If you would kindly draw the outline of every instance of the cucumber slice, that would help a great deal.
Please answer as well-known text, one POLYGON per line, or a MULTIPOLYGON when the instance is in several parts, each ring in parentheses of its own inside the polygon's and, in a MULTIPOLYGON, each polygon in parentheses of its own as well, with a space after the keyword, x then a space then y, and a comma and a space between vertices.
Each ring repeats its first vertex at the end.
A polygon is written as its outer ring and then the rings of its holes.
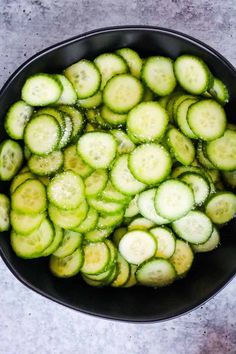
POLYGON ((119 244, 119 243, 122 238, 127 232, 127 228, 125 227, 120 227, 118 228, 117 228, 114 232, 112 236, 112 240, 114 243, 117 248, 119 244))
POLYGON ((128 74, 122 74, 114 77, 109 80, 105 87, 103 92, 103 96, 104 104, 111 110, 116 113, 126 113, 134 107, 142 100, 143 94, 143 87, 140 81, 134 77, 128 74))
POLYGON ((38 180, 28 179, 18 187, 12 195, 12 208, 16 211, 21 213, 36 214, 40 213, 46 210, 47 205, 46 202, 46 193, 44 185, 38 180))
POLYGON ((138 265, 155 255, 157 247, 156 241, 153 236, 149 233, 145 231, 138 230, 134 230, 125 234, 121 239, 119 245, 119 251, 122 256, 127 261, 132 264, 138 265))
POLYGON ((11 184, 10 189, 11 195, 16 190, 18 186, 25 182, 26 180, 31 179, 35 179, 35 176, 30 172, 23 172, 25 173, 21 173, 15 176, 11 184))
POLYGON ((87 98, 92 96, 99 90, 101 81, 101 77, 99 72, 94 63, 85 59, 83 59, 78 62, 72 65, 65 69, 64 74, 67 78, 72 84, 76 92, 79 99, 87 98))
POLYGON ((214 226, 213 229, 212 233, 210 237, 205 243, 197 245, 192 245, 192 247, 195 253, 200 253, 212 251, 216 248, 217 248, 220 242, 220 236, 218 231, 214 226))
POLYGON ((89 165, 85 163, 77 152, 77 148, 76 145, 71 145, 64 150, 64 170, 70 170, 77 174, 83 178, 85 178, 90 175, 93 171, 93 170, 89 165))
POLYGON ((205 211, 208 216, 212 221, 213 223, 218 224, 223 224, 229 222, 235 216, 236 212, 236 195, 230 192, 225 191, 223 192, 219 192, 213 195, 207 202, 205 206, 205 211))
POLYGON ((60 126, 55 118, 46 114, 42 114, 35 117, 29 121, 25 129, 24 134, 24 141, 26 145, 32 153, 39 155, 47 155, 56 149, 58 145, 60 140, 61 134, 60 126))
POLYGON ((59 83, 60 81, 60 83, 62 87, 62 92, 59 98, 56 103, 57 104, 61 104, 72 105, 76 103, 77 97, 76 93, 71 83, 64 75, 58 74, 54 74, 54 76, 59 83))
POLYGON ((187 94, 181 93, 179 95, 175 97, 172 107, 172 112, 171 112, 173 117, 173 121, 175 122, 177 117, 177 112, 180 106, 185 100, 189 99, 193 99, 197 100, 197 98, 195 96, 187 94))
POLYGON ((26 236, 18 234, 14 231, 11 232, 11 245, 16 255, 22 258, 30 259, 34 258, 38 258, 42 256, 42 252, 52 243, 54 235, 54 230, 52 224, 46 218, 37 229, 30 234, 26 236))
POLYGON ((172 225, 173 229, 178 236, 188 242, 195 244, 200 244, 204 243, 208 240, 211 235, 213 228, 211 221, 204 213, 194 210, 196 211, 191 211, 186 215, 180 219, 173 222, 172 225))
POLYGON ((187 115, 188 124, 195 135, 199 138, 203 140, 208 141, 214 140, 220 137, 224 134, 226 127, 227 120, 225 112, 222 106, 218 103, 210 99, 204 100, 197 102, 190 106, 187 115))
POLYGON ((128 115, 127 123, 127 127, 128 133, 135 137, 138 142, 152 142, 156 140, 160 140, 163 136, 166 130, 168 123, 168 116, 165 110, 160 106, 158 102, 142 102, 130 111, 128 115))
POLYGON ((231 171, 236 170, 236 131, 230 130, 226 130, 223 136, 213 141, 207 143, 206 146, 206 152, 207 156, 214 166, 219 169, 225 171, 231 171))
POLYGON ((137 215, 138 214, 139 214, 138 200, 139 196, 137 194, 130 202, 128 206, 125 211, 124 217, 129 218, 129 217, 133 218, 132 217, 137 215))
POLYGON ((157 101, 161 106, 162 107, 165 109, 166 109, 168 101, 169 101, 170 97, 169 95, 165 96, 164 96, 158 99, 158 101, 157 101))
POLYGON ((66 278, 74 276, 79 272, 82 266, 84 260, 83 255, 83 253, 81 249, 77 249, 75 252, 68 256, 63 258, 60 258, 53 255, 50 258, 50 269, 53 274, 58 277, 62 278, 66 278))
POLYGON ((73 124, 72 120, 70 116, 66 114, 64 114, 65 128, 63 132, 62 131, 62 135, 58 145, 58 149, 62 149, 63 148, 68 144, 69 144, 72 139, 73 129, 73 124))
POLYGON ((77 101, 77 105, 80 107, 87 109, 93 109, 100 106, 102 103, 102 93, 103 92, 99 91, 94 95, 90 97, 85 99, 81 99, 77 101))
POLYGON ((32 106, 46 106, 54 103, 58 100, 62 93, 62 86, 60 82, 52 75, 42 73, 36 74, 29 77, 25 82, 22 88, 21 95, 23 100, 27 103, 32 106))
POLYGON ((31 172, 37 175, 42 176, 55 174, 62 166, 63 164, 63 153, 60 151, 54 151, 46 156, 32 155, 31 156, 28 161, 28 166, 31 172))
POLYGON ((195 157, 195 151, 194 146, 191 140, 187 137, 181 133, 175 128, 171 128, 167 133, 167 144, 177 161, 184 165, 189 165, 194 161, 195 157))
POLYGON ((86 217, 82 223, 77 227, 73 230, 75 231, 83 233, 86 233, 92 230, 97 226, 98 218, 98 213, 94 208, 90 207, 86 217))
POLYGON ((111 215, 117 214, 116 213, 121 211, 123 209, 123 205, 120 203, 114 202, 110 202, 97 198, 93 197, 91 197, 87 199, 90 206, 91 206, 99 212, 111 215))
POLYGON ((105 188, 102 192, 102 193, 101 197, 106 201, 116 202, 124 204, 127 204, 130 200, 130 198, 116 190, 115 188, 110 181, 108 181, 105 188))
MULTIPOLYGON (((100 286, 105 285, 106 280, 110 277, 111 273, 115 270, 112 268, 111 268, 102 273, 91 275, 93 274, 86 274, 86 277, 84 273, 83 275, 83 279, 84 277, 86 278, 85 281, 88 279, 89 280, 95 281, 101 283, 97 286, 100 286)), ((88 282, 88 284, 93 286, 93 284, 89 284, 88 282)))
POLYGON ((195 205, 197 205, 201 206, 205 201, 208 197, 210 193, 210 186, 208 182, 204 177, 197 173, 191 172, 188 172, 181 174, 180 179, 182 181, 189 185, 192 188, 194 197, 195 205))
POLYGON ((103 272, 107 270, 107 265, 109 264, 110 256, 110 252, 108 246, 103 242, 99 242, 95 243, 91 243, 84 245, 83 249, 84 253, 84 263, 81 269, 82 274, 83 273, 90 274, 98 274, 103 272))
POLYGON ((179 105, 176 111, 175 119, 181 132, 189 138, 193 139, 197 139, 197 137, 193 132, 190 127, 187 119, 188 113, 188 111, 192 105, 196 103, 197 99, 193 97, 194 98, 185 98, 183 102, 180 104, 179 105))
POLYGON ((114 125, 119 125, 119 126, 126 123, 127 117, 127 115, 125 114, 120 114, 112 112, 109 108, 104 105, 103 105, 101 109, 101 115, 104 120, 109 124, 114 125))
POLYGON ((77 150, 81 156, 91 167, 96 169, 103 168, 108 168, 110 165, 116 154, 117 145, 115 140, 111 134, 100 132, 92 132, 83 135, 78 141, 77 150))
POLYGON ((130 266, 128 262, 118 253, 117 262, 117 271, 115 279, 112 281, 111 286, 114 287, 121 287, 125 285, 128 282, 130 274, 130 266))
POLYGON ((165 258, 169 258, 174 254, 175 248, 175 237, 172 231, 169 229, 165 227, 156 227, 149 230, 149 231, 156 239, 157 245, 157 249, 155 255, 155 257, 165 258))
POLYGON ((204 146, 202 141, 199 140, 198 142, 197 149, 197 158, 201 165, 206 168, 209 169, 213 169, 215 168, 213 164, 211 162, 206 155, 204 149, 205 151, 205 146, 204 146))
POLYGON ((117 149, 118 154, 125 154, 129 153, 134 150, 135 146, 135 144, 130 139, 126 133, 121 130, 110 130, 110 133, 114 136, 117 143, 118 144, 117 149))
POLYGON ((131 153, 129 157, 128 164, 129 168, 131 172, 137 180, 146 184, 151 185, 159 183, 163 180, 170 174, 172 162, 169 154, 161 145, 153 143, 148 144, 144 144, 137 147, 131 153))
POLYGON ((173 255, 170 259, 170 261, 173 265, 175 269, 178 276, 179 277, 184 277, 191 267, 193 262, 194 256, 193 252, 191 248, 188 243, 178 239, 176 241, 176 246, 175 251, 173 255))
POLYGON ((61 243, 64 236, 64 234, 63 229, 55 225, 54 224, 54 228, 55 234, 52 243, 42 252, 42 256, 45 257, 46 257, 54 253, 58 248, 61 243))
POLYGON ((154 202, 157 213, 164 218, 171 220, 175 220, 180 218, 187 214, 194 206, 194 198, 192 190, 188 185, 176 179, 170 179, 163 182, 158 188, 156 193, 154 202))
POLYGON ((25 214, 14 211, 16 210, 11 210, 10 217, 12 227, 16 233, 24 235, 27 235, 37 229, 46 217, 46 213, 39 213, 35 215, 29 214, 25 214))
POLYGON ((18 143, 12 140, 8 139, 3 141, 0 146, 0 179, 4 181, 8 181, 12 179, 16 174, 20 168, 22 164, 23 160, 23 154, 22 149, 18 143))
POLYGON ((52 254, 57 257, 62 258, 66 257, 72 254, 76 249, 80 247, 82 243, 83 237, 81 233, 74 232, 70 230, 65 230, 63 238, 61 243, 54 253, 52 254))
POLYGON ((125 285, 124 286, 125 288, 129 288, 137 284, 136 274, 137 266, 135 265, 130 265, 130 273, 129 278, 125 285))
POLYGON ((5 195, 4 194, 0 194, 0 230, 1 232, 9 230, 10 226, 10 220, 9 216, 10 212, 10 202, 9 198, 5 195))
POLYGON ((128 66, 131 73, 134 77, 140 78, 141 74, 142 64, 142 60, 137 52, 132 49, 128 48, 122 48, 116 51, 116 53, 124 59, 128 66))
POLYGON ((116 75, 125 73, 128 71, 128 67, 125 61, 119 56, 113 53, 105 53, 100 55, 94 60, 95 64, 98 68, 102 76, 101 89, 105 89, 104 88, 109 79, 116 75))
POLYGON ((236 188, 236 169, 235 171, 227 172, 223 172, 222 174, 224 182, 230 187, 234 189, 236 188))
POLYGON ((156 189, 151 189, 141 193, 138 198, 138 203, 137 201, 138 209, 139 211, 142 216, 150 220, 155 223, 155 224, 160 225, 166 224, 170 222, 169 220, 162 217, 158 214, 157 213, 154 205, 154 201, 156 192, 156 189))
MULTIPOLYGON (((76 141, 81 132, 83 128, 84 122, 84 118, 81 112, 74 108, 75 107, 70 107, 65 105, 61 105, 58 107, 60 111, 62 111, 65 115, 69 116, 70 119, 72 123, 72 125, 71 140, 76 141)), ((65 129, 69 130, 68 129, 67 126, 65 129)))
POLYGON ((213 84, 209 91, 210 93, 217 101, 223 105, 224 105, 229 102, 229 93, 227 88, 225 84, 219 79, 215 77, 214 76, 213 84))
POLYGON ((106 169, 96 169, 91 175, 86 178, 84 182, 85 186, 85 193, 86 197, 96 196, 97 195, 103 191, 107 183, 108 179, 108 174, 106 169))
POLYGON ((169 58, 161 56, 154 56, 148 58, 145 62, 143 66, 142 73, 142 78, 146 85, 156 94, 160 96, 165 96, 171 93, 174 89, 176 85, 176 81, 174 73, 173 65, 173 61, 169 58))
POLYGON ((7 113, 5 120, 5 124, 4 125, 7 132, 10 137, 16 140, 21 139, 23 139, 25 126, 26 126, 31 117, 33 113, 33 107, 30 106, 26 103, 24 101, 20 100, 20 101, 15 102, 10 108, 7 113))
POLYGON ((113 165, 111 172, 111 181, 115 188, 122 193, 128 195, 134 195, 140 192, 146 188, 145 184, 137 180, 130 171, 128 165, 128 157, 130 156, 125 154, 116 159, 116 160, 113 165))
POLYGON ((152 221, 146 218, 142 217, 137 217, 139 218, 135 218, 133 221, 132 220, 128 226, 128 229, 129 231, 134 230, 148 230, 156 225, 155 224, 153 221, 152 221))
POLYGON ((84 196, 84 185, 83 181, 80 176, 71 171, 67 171, 59 174, 52 179, 49 184, 47 190, 48 199, 56 206, 62 209, 68 210, 69 209, 74 209, 78 207, 83 200, 84 196))
POLYGON ((175 75, 180 86, 188 92, 198 95, 203 93, 211 87, 213 83, 213 78, 206 64, 199 58, 192 55, 180 55, 176 60, 174 66, 175 75))
POLYGON ((111 215, 103 214, 99 216, 97 227, 100 229, 108 228, 117 226, 118 225, 122 222, 124 214, 124 210, 122 210, 116 213, 117 214, 111 215))
POLYGON ((85 233, 85 240, 89 242, 99 242, 105 240, 111 234, 112 230, 111 228, 106 228, 104 229, 96 229, 89 231, 85 233))

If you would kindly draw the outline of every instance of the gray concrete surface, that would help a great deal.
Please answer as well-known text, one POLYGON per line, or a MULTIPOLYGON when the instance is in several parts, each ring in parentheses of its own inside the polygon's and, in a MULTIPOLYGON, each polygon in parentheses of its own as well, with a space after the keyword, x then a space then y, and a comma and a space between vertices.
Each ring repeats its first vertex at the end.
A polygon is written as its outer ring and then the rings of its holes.
MULTIPOLYGON (((0 354, 98 354, 120 354, 125 352, 129 354, 207 354, 236 353, 236 280, 232 281, 224 290, 208 303, 197 310, 178 319, 159 324, 138 325, 112 322, 93 318, 73 311, 51 302, 32 292, 19 283, 0 260, 0 354)), ((26 59, 39 50, 57 42, 88 30, 110 25, 141 24, 162 26, 182 31, 201 39, 221 52, 236 66, 236 0, 156 0, 66 0, 1 0, 0 5, 0 86, 9 75, 26 59)))

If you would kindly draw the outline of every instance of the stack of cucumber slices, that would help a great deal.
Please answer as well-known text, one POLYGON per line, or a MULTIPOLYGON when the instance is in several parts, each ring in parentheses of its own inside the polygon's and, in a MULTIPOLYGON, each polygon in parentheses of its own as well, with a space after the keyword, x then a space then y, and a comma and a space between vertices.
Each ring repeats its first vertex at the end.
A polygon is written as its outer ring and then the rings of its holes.
POLYGON ((5 119, 5 128, 9 138, 0 144, 0 180, 11 182, 8 196, 0 194, 0 231, 6 231, 11 228, 11 246, 18 256, 27 259, 49 256, 49 268, 56 277, 72 277, 79 273, 85 282, 92 286, 132 287, 136 284, 154 287, 166 286, 187 274, 192 264, 195 253, 212 251, 219 245, 220 239, 218 228, 231 220, 236 212, 236 126, 228 122, 224 108, 229 99, 227 87, 220 79, 216 78, 201 59, 191 55, 182 55, 175 60, 162 56, 142 58, 131 48, 122 48, 113 53, 100 54, 94 61, 83 59, 66 68, 62 74, 38 73, 26 79, 21 92, 21 99, 10 106, 5 119))

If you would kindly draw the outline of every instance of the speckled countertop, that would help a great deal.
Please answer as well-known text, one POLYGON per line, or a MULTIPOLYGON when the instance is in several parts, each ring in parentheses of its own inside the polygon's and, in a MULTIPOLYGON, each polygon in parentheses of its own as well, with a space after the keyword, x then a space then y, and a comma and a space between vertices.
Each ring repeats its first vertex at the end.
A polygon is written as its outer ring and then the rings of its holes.
MULTIPOLYGON (((14 277, 0 259, 0 354, 72 354, 76 353, 91 354, 119 354, 125 352, 129 354, 209 354, 236 353, 236 279, 207 304, 189 314, 177 319, 159 324, 139 325, 113 322, 86 316, 49 301, 26 288, 14 277)), ((15 69, 29 57, 38 51, 57 42, 88 30, 111 25, 139 24, 146 25, 155 25, 174 29, 185 32, 205 42, 220 52, 236 66, 236 0, 129 0, 66 0, 1 0, 0 10, 0 86, 15 69)))

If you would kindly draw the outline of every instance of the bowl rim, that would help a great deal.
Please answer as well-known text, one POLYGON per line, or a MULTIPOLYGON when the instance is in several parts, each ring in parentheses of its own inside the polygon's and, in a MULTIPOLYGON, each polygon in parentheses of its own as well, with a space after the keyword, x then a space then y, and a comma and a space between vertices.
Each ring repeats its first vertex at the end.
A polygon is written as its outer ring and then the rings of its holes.
MULTIPOLYGON (((10 85, 22 70, 45 54, 65 46, 98 34, 126 31, 130 30, 135 31, 156 32, 171 35, 178 38, 186 40, 192 44, 196 44, 212 54, 222 61, 235 76, 236 74, 236 70, 232 64, 222 55, 219 52, 203 42, 193 37, 182 32, 162 27, 154 26, 124 25, 120 26, 109 26, 91 30, 64 40, 48 47, 47 47, 33 55, 21 64, 10 76, 5 82, 0 90, 0 98, 2 97, 10 85)), ((164 316, 160 319, 129 319, 125 316, 121 316, 117 317, 112 315, 107 315, 99 314, 95 312, 78 308, 76 306, 65 303, 63 300, 57 299, 53 296, 50 295, 30 283, 22 277, 12 265, 3 252, 0 245, 0 255, 7 267, 11 272, 23 285, 46 298, 66 307, 77 311, 83 314, 90 315, 94 317, 109 320, 130 323, 139 323, 144 324, 162 322, 174 319, 187 314, 205 304, 222 290, 233 280, 236 275, 236 271, 233 271, 216 289, 212 291, 206 296, 195 302, 195 304, 187 306, 173 315, 164 316)))

